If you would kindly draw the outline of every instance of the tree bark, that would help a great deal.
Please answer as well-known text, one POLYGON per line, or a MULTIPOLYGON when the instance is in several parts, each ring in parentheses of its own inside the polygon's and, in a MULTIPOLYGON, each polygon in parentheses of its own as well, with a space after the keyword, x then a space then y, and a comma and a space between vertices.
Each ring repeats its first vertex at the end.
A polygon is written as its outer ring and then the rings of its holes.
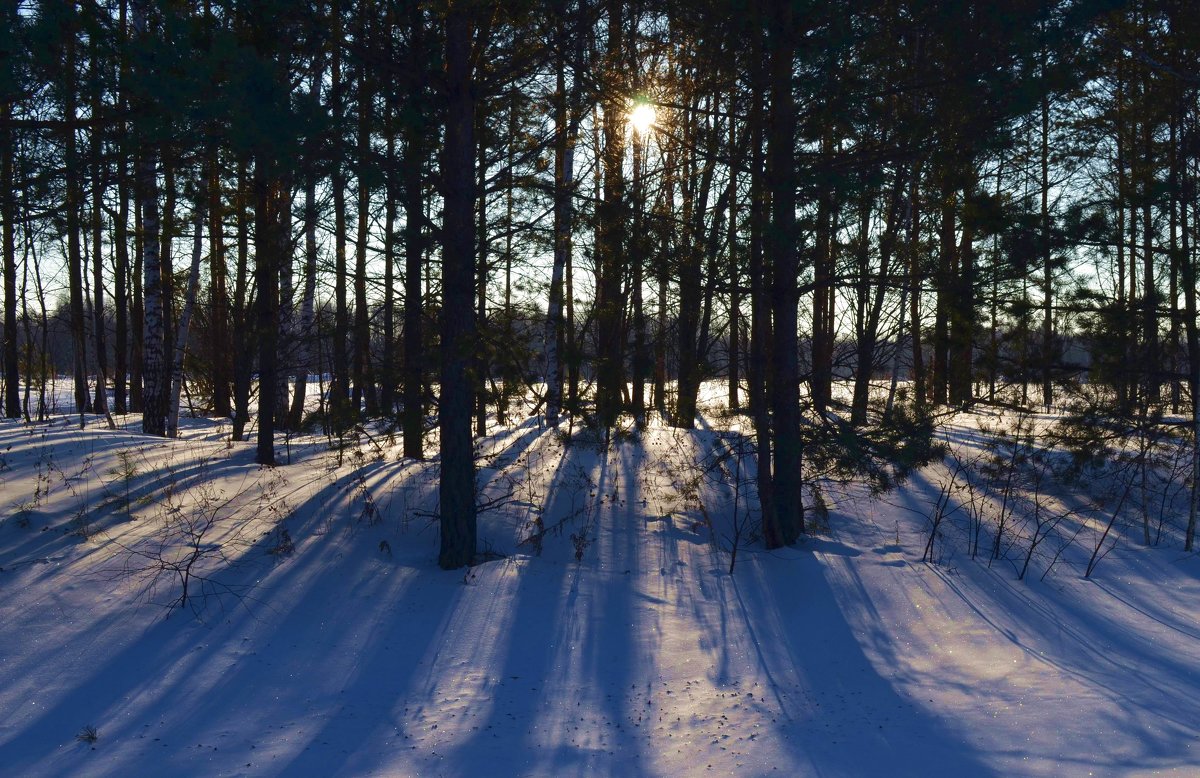
POLYGON ((620 86, 625 47, 623 35, 623 3, 619 0, 607 0, 606 86, 603 98, 603 148, 601 152, 603 184, 603 195, 596 208, 598 221, 596 315, 597 351, 596 366, 596 410, 598 424, 606 430, 614 426, 621 410, 624 375, 622 271, 623 266, 625 182, 623 172, 624 146, 624 106, 620 86))
POLYGON ((82 226, 80 222, 83 205, 81 188, 82 168, 78 158, 76 132, 72 124, 77 119, 76 98, 76 45, 74 25, 67 33, 65 66, 67 81, 63 86, 64 115, 70 124, 64 132, 65 220, 67 243, 70 330, 73 346, 74 367, 73 372, 75 408, 82 422, 82 414, 91 409, 87 370, 81 234, 82 226))
POLYGON ((563 340, 564 273, 572 247, 572 207, 574 164, 575 121, 570 117, 565 80, 566 60, 566 28, 563 17, 565 3, 559 5, 557 31, 559 40, 556 73, 555 118, 554 253, 544 339, 546 355, 546 419, 549 426, 557 426, 562 408, 563 386, 563 373, 560 346, 563 340))
MULTIPOLYGON (((365 412, 370 417, 379 416, 379 406, 370 357, 371 334, 370 329, 370 311, 366 292, 367 268, 367 252, 369 236, 371 157, 370 139, 373 114, 371 108, 373 97, 373 87, 364 62, 360 70, 358 89, 358 125, 357 218, 354 284, 354 349, 351 368, 354 388, 352 403, 356 413, 365 405, 365 412)), ((371 45, 370 31, 367 21, 367 2, 361 2, 358 45, 366 47, 371 45)))
MULTIPOLYGON (((902 170, 898 170, 893 190, 890 197, 885 226, 879 241, 879 277, 858 339, 856 371, 851 413, 851 423, 857 426, 866 425, 870 391, 870 382, 873 372, 876 349, 885 296, 890 285, 891 259, 895 250, 900 225, 907 222, 913 205, 904 198, 905 176, 902 170)), ((863 275, 860 291, 860 305, 866 306, 866 297, 871 294, 869 280, 863 275)), ((862 237, 862 250, 866 250, 868 237, 865 233, 862 237)), ((898 341, 895 348, 899 351, 900 345, 898 341)))
MULTIPOLYGON (((826 411, 831 401, 834 339, 832 308, 834 301, 834 288, 833 281, 836 208, 832 183, 825 181, 821 185, 817 206, 815 245, 815 259, 812 313, 811 356, 811 398, 814 410, 820 416, 826 411)), ((826 130, 821 140, 821 160, 824 165, 832 164, 834 143, 831 134, 826 130)))
POLYGON ((439 486, 440 508, 440 544, 439 565, 444 569, 458 568, 472 563, 476 548, 475 471, 471 430, 472 388, 475 382, 469 367, 476 336, 473 317, 462 313, 471 310, 475 253, 473 243, 474 143, 475 105, 472 91, 471 20, 462 3, 451 4, 446 21, 446 79, 447 99, 442 169, 444 196, 443 235, 443 296, 440 320, 442 363, 439 411, 441 470, 439 486))
POLYGON ((144 378, 143 374, 144 362, 145 314, 144 280, 145 276, 144 263, 145 228, 142 210, 143 200, 140 190, 141 159, 142 155, 140 151, 135 157, 132 183, 134 202, 134 249, 131 276, 132 295, 130 305, 130 317, 132 324, 130 331, 129 381, 130 411, 141 412, 144 406, 144 378))
POLYGON ((797 124, 793 88, 794 71, 795 27, 791 3, 786 0, 772 0, 768 38, 770 70, 770 113, 767 142, 767 178, 772 214, 765 241, 766 253, 772 267, 771 305, 774 323, 772 406, 774 422, 775 454, 773 486, 774 510, 770 521, 764 520, 764 538, 768 549, 792 544, 805 529, 802 495, 803 446, 800 427, 798 337, 797 322, 799 261, 796 209, 795 145, 797 124))
POLYGON ((343 35, 341 2, 334 0, 332 13, 334 25, 331 62, 331 110, 334 133, 331 185, 334 203, 334 275, 335 291, 334 330, 332 344, 332 379, 330 387, 330 412, 336 429, 342 429, 360 410, 350 405, 350 369, 347 352, 350 332, 347 287, 347 227, 345 191, 347 184, 340 152, 342 141, 342 124, 344 120, 344 78, 342 60, 343 35))
POLYGON ((396 386, 395 311, 395 282, 397 195, 395 177, 395 131, 389 120, 387 143, 385 183, 384 264, 382 315, 382 348, 380 372, 380 413, 391 419, 395 409, 396 386))
POLYGON ((196 207, 191 261, 183 308, 178 320, 173 346, 170 393, 168 404, 168 417, 166 425, 166 436, 173 438, 178 437, 179 406, 184 374, 184 361, 191 320, 198 292, 204 228, 204 210, 202 202, 198 200, 196 207))
POLYGON ((0 253, 2 253, 5 301, 4 306, 4 395, 5 417, 12 419, 20 418, 21 414, 17 311, 18 295, 17 291, 16 226, 17 205, 14 184, 15 148, 15 131, 6 123, 12 118, 13 104, 10 100, 0 103, 0 188, 0 220, 4 232, 0 236, 0 253))
POLYGON ((230 389, 231 381, 231 346, 228 328, 229 308, 223 232, 223 219, 219 149, 213 143, 208 160, 208 206, 209 254, 211 342, 210 347, 213 388, 213 410, 215 415, 227 418, 232 410, 230 389))
MULTIPOLYGON (((487 289, 490 247, 488 232, 487 186, 487 156, 483 138, 486 126, 484 111, 476 111, 476 152, 477 156, 475 202, 478 212, 475 227, 476 233, 477 267, 475 275, 475 325, 477 334, 490 331, 487 304, 487 289)), ((472 373, 476 382, 473 390, 475 435, 482 437, 487 433, 486 413, 487 391, 486 383, 490 368, 488 349, 490 344, 486 344, 481 340, 476 343, 472 373)))
POLYGON ((1041 247, 1043 270, 1042 375, 1042 395, 1043 405, 1048 412, 1054 399, 1053 377, 1052 370, 1054 358, 1053 299, 1054 295, 1050 212, 1049 207, 1049 156, 1050 116, 1049 93, 1042 96, 1041 107, 1041 144, 1040 153, 1041 175, 1041 247))
MULTIPOLYGON (((90 142, 91 191, 92 287, 93 340, 96 354, 97 376, 92 410, 98 414, 107 414, 109 410, 107 395, 108 367, 108 353, 106 333, 103 252, 103 210, 104 182, 107 175, 107 167, 104 161, 102 135, 98 130, 92 130, 90 142)), ((94 37, 91 46, 91 75, 94 82, 91 97, 91 112, 94 117, 102 113, 101 81, 99 47, 94 37)))
POLYGON ((129 321, 129 260, 128 239, 129 195, 124 154, 120 154, 118 164, 118 210, 113 227, 113 236, 115 260, 114 273, 114 300, 115 310, 114 333, 114 413, 125 414, 128 408, 127 400, 129 321))
POLYGON ((761 13, 761 4, 757 2, 752 7, 752 21, 754 32, 752 37, 751 74, 753 86, 748 122, 750 137, 750 225, 748 266, 751 304, 750 341, 748 368, 749 405, 753 420, 757 457, 757 485, 764 535, 779 540, 781 534, 775 519, 771 430, 767 367, 771 354, 771 329, 769 296, 770 276, 764 253, 767 224, 764 146, 766 127, 764 100, 767 91, 761 13))
MULTIPOLYGON (((962 236, 955 253, 957 259, 956 270, 952 275, 952 292, 949 302, 950 326, 948 348, 949 362, 947 366, 948 399, 951 404, 959 408, 968 406, 973 398, 973 354, 975 334, 977 328, 975 298, 975 275, 974 224, 964 218, 961 232, 962 236)), ((972 179, 964 190, 969 193, 975 185, 972 179)))
POLYGON ((423 313, 422 280, 424 242, 422 231, 424 215, 422 204, 422 181, 425 123, 422 118, 425 114, 424 84, 422 60, 424 48, 424 16, 418 4, 414 3, 410 7, 409 28, 408 71, 410 75, 404 124, 404 147, 400 162, 400 182, 405 220, 404 233, 405 266, 404 283, 402 393, 402 421, 404 457, 423 459, 424 411, 422 379, 424 368, 422 322, 423 313))
POLYGON ((234 411, 232 439, 238 441, 244 440, 245 427, 249 423, 255 339, 256 335, 249 283, 249 234, 248 191, 250 185, 247 160, 243 157, 238 161, 236 204, 237 256, 235 269, 232 317, 236 331, 244 334, 235 344, 233 350, 233 397, 234 411))
POLYGON ((740 408, 740 336, 740 308, 742 299, 741 274, 738 259, 738 200, 737 196, 738 166, 733 160, 737 139, 737 122, 731 117, 737 110, 736 93, 731 93, 729 107, 731 115, 728 141, 731 158, 727 182, 729 207, 728 238, 728 275, 730 286, 728 353, 728 400, 729 410, 737 412, 740 408))
POLYGON ((630 408, 639 429, 646 427, 645 381, 649 372, 649 358, 647 352, 643 287, 644 283, 644 272, 649 246, 644 234, 644 222, 643 218, 645 197, 644 175, 646 150, 644 140, 639 138, 635 132, 632 141, 633 158, 632 165, 632 209, 630 252, 629 258, 632 265, 631 280, 633 346, 631 370, 632 386, 630 408))
MULTIPOLYGON (((160 253, 159 213, 157 171, 157 156, 152 143, 144 143, 138 162, 138 197, 141 216, 141 258, 143 274, 144 322, 142 375, 143 385, 142 409, 143 413, 143 431, 148 434, 165 436, 167 370, 165 348, 164 288, 160 253)), ((145 39, 148 34, 148 0, 136 0, 133 4, 133 24, 136 36, 145 39)))
POLYGON ((933 339, 932 382, 932 400, 935 405, 944 405, 948 402, 949 368, 949 334, 955 266, 956 239, 955 222, 956 193, 949 181, 949 174, 942 164, 942 188, 940 194, 940 223, 938 235, 938 263, 936 279, 936 304, 933 339))
POLYGON ((288 427, 294 431, 299 431, 303 424, 308 375, 312 368, 312 345, 316 336, 315 319, 315 298, 318 255, 317 236, 316 174, 311 172, 306 176, 305 185, 304 218, 305 240, 305 260, 304 281, 297 338, 297 367, 288 427))
POLYGON ((274 432, 276 415, 278 366, 278 338, 280 326, 279 278, 287 241, 285 216, 286 212, 287 192, 277 174, 269 170, 271 166, 258 159, 255 165, 254 181, 255 193, 255 230, 256 334, 258 342, 259 388, 256 451, 256 462, 263 465, 275 465, 274 432))

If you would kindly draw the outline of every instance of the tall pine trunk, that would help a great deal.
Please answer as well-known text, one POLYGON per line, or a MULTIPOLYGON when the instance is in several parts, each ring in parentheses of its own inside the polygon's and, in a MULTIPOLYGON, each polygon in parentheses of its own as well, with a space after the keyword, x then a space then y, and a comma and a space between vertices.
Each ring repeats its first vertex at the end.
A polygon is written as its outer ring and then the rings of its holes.
POLYGON ((563 10, 560 5, 558 27, 559 46, 556 73, 555 114, 554 222, 554 253, 544 338, 546 357, 546 420, 551 427, 557 425, 562 408, 563 390, 563 373, 560 346, 563 340, 564 273, 571 252, 573 179, 574 171, 574 122, 568 118, 569 110, 565 81, 566 57, 566 29, 562 17, 563 10))
POLYGON ((14 184, 15 150, 15 133, 9 122, 13 112, 13 102, 7 101, 0 103, 0 230, 0 258, 3 262, 4 292, 4 398, 5 416, 12 419, 20 418, 21 414, 17 312, 18 295, 17 288, 16 237, 16 225, 17 205, 14 184))
POLYGON ((280 330, 280 270, 285 259, 288 240, 286 215, 288 189, 281 180, 272 162, 267 162, 261 157, 255 161, 254 184, 255 206, 255 238, 256 334, 258 342, 259 394, 255 462, 265 465, 275 465, 274 433, 278 395, 275 390, 278 380, 278 338, 280 330))
POLYGON ((166 436, 173 438, 178 437, 179 406, 184 376, 184 361, 190 326, 198 292, 203 241, 204 223, 204 208, 201 200, 197 200, 194 225, 192 253, 187 284, 182 311, 176 325, 177 329, 173 341, 173 352, 166 436))
POLYGON ((307 393, 307 378, 312 368, 312 346, 316 335, 315 324, 315 296, 318 253, 316 232, 317 228, 316 173, 309 172, 305 179, 304 210, 305 258, 304 281, 297 338, 296 374, 288 426, 293 431, 301 430, 307 393))
POLYGON ((738 262, 738 224, 737 175, 738 161, 734 159, 737 138, 736 131, 736 120, 732 118, 737 108, 735 95, 731 93, 729 109, 731 116, 729 124, 729 147, 731 158, 729 169, 728 191, 729 209, 728 238, 728 268, 730 291, 728 347, 728 403, 730 411, 737 411, 740 407, 739 387, 740 379, 740 309, 742 297, 740 268, 738 262))
POLYGON ((477 339, 472 316, 462 313, 471 310, 475 253, 473 244, 474 144, 475 105, 472 90, 470 17, 461 3, 451 5, 446 21, 446 121, 442 163, 444 198, 443 233, 443 296, 440 320, 442 369, 439 410, 441 473, 439 485, 440 541, 439 565, 444 569, 455 569, 472 563, 476 548, 475 472, 471 423, 473 377, 469 368, 477 339))
MULTIPOLYGON (((153 144, 145 143, 141 149, 137 165, 137 195, 141 217, 140 246, 143 277, 143 291, 144 323, 142 345, 142 395, 143 431, 149 434, 165 436, 167 374, 164 308, 166 304, 160 254, 160 233, 157 170, 157 156, 153 144)), ((132 5, 135 36, 144 39, 148 36, 148 0, 138 0, 132 5)))
MULTIPOLYGON (((107 399, 108 357, 106 333, 104 282, 104 267, 102 259, 103 235, 103 208, 104 184, 107 173, 107 166, 104 160, 102 136, 98 128, 93 128, 90 141, 91 193, 92 286, 93 332, 97 371, 93 410, 97 414, 106 414, 110 411, 107 399)), ((91 97, 91 111, 93 117, 102 114, 101 81, 99 47, 94 39, 91 47, 93 87, 91 97)))
POLYGON ((114 333, 114 413, 125 414, 128 408, 127 400, 129 320, 129 261, 128 238, 129 196, 124 155, 119 152, 118 173, 118 209, 113 228, 113 234, 115 261, 114 266, 114 302, 115 310, 114 333))
POLYGON ((405 221, 403 237, 405 253, 403 331, 401 379, 403 408, 402 417, 404 457, 422 459, 425 417, 422 379, 424 374, 422 273, 424 252, 422 186, 425 124, 424 120, 426 103, 423 92, 422 65, 425 19, 417 3, 410 8, 408 64, 410 79, 407 83, 407 109, 404 113, 404 146, 400 162, 400 183, 405 221))
POLYGON ((1053 299, 1054 292, 1049 194, 1050 183, 1049 174, 1050 153, 1049 149, 1050 123, 1049 94, 1045 94, 1041 102, 1041 133, 1040 156, 1041 178, 1041 258, 1043 266, 1042 293, 1043 299, 1042 346, 1042 404, 1048 412, 1054 399, 1052 367, 1054 360, 1053 299))
POLYGON ((255 320, 251 310, 251 298, 249 282, 249 233, 248 192, 250 185, 247 160, 243 157, 238 161, 237 190, 235 199, 237 252, 234 279, 234 289, 231 316, 235 330, 244 336, 237 339, 233 349, 233 420, 232 439, 238 441, 244 440, 245 430, 250 418, 250 397, 252 388, 255 336, 255 320))
POLYGON ((69 319, 74 361, 73 373, 75 409, 81 415, 92 409, 87 374, 86 335, 83 282, 83 263, 81 242, 82 186, 82 166, 78 156, 75 123, 77 116, 75 89, 78 85, 75 77, 76 59, 75 33, 73 29, 68 32, 65 68, 68 82, 63 85, 65 128, 63 135, 65 190, 65 223, 67 243, 69 298, 69 319))
MULTIPOLYGON (((832 308, 834 301, 833 272, 835 248, 834 241, 836 210, 832 183, 825 181, 821 185, 817 206, 814 263, 814 282, 812 312, 811 363, 811 398, 814 410, 820 415, 826 411, 831 401, 834 339, 832 308)), ((834 143, 830 132, 826 131, 821 140, 821 161, 824 166, 832 166, 834 143)))
POLYGON ((764 145, 767 120, 764 103, 767 90, 760 1, 753 5, 752 21, 755 31, 752 38, 751 76, 754 87, 749 111, 750 155, 750 227, 748 264, 751 310, 748 374, 749 404, 754 426, 757 457, 757 486, 764 534, 779 540, 781 534, 775 519, 774 504, 772 444, 767 367, 771 353, 771 329, 769 296, 770 276, 765 255, 765 237, 767 229, 767 189, 765 177, 764 145))
POLYGON ((804 530, 801 420, 799 403, 798 284, 799 268, 796 221, 796 189, 795 148, 797 123, 793 89, 793 57, 795 46, 795 24, 792 6, 788 0, 772 0, 768 38, 770 70, 770 110, 767 141, 767 181, 772 217, 767 229, 765 247, 773 272, 770 297, 774 326, 771 403, 773 412, 775 448, 773 482, 773 511, 769 518, 764 514, 764 539, 769 549, 792 544, 804 530))
MULTIPOLYGON (((972 221, 963 219, 961 239, 955 253, 956 260, 949 303, 950 323, 948 347, 949 362, 947 367, 948 401, 957 407, 965 407, 971 403, 973 396, 973 351, 976 327, 974 226, 972 221)), ((970 193, 974 186, 974 180, 968 180, 965 192, 970 193)), ((968 178, 972 175, 973 169, 968 168, 968 178)))
MULTIPOLYGON (((358 128, 357 210, 354 285, 353 355, 351 368, 354 389, 352 403, 357 414, 364 403, 367 416, 378 416, 379 404, 370 362, 370 311, 367 296, 367 252, 369 236, 371 160, 372 86, 364 66, 360 68, 358 103, 358 128)), ((369 31, 366 20, 367 2, 360 6, 361 21, 359 27, 358 44, 364 46, 369 45, 369 31)))
POLYGON ((209 255, 209 269, 210 285, 209 289, 211 330, 210 357, 212 368, 213 394, 213 411, 217 416, 228 417, 232 410, 230 386, 232 370, 231 347, 229 332, 229 314, 228 285, 224 246, 222 196, 219 150, 214 142, 210 149, 207 164, 209 255))
POLYGON ((349 415, 357 415, 359 409, 351 407, 349 391, 350 370, 347 352, 350 332, 347 290, 347 254, 346 179, 340 149, 342 145, 342 123, 344 119, 344 78, 342 58, 343 38, 341 20, 341 3, 335 0, 332 13, 334 22, 331 63, 331 109, 334 131, 331 185, 334 203, 334 308, 334 330, 331 344, 332 358, 332 379, 330 389, 330 412, 336 428, 340 429, 350 421, 349 415))
POLYGON ((395 282, 397 195, 395 177, 395 132, 389 117, 387 132, 385 187, 384 262, 382 317, 382 347, 380 377, 380 412, 386 417, 392 417, 395 407, 396 386, 395 311, 395 282))
POLYGON ((625 107, 620 85, 625 48, 623 34, 623 3, 618 0, 607 0, 606 87, 603 100, 603 148, 601 152, 603 187, 602 197, 597 206, 598 223, 596 313, 597 356, 596 361, 596 409, 598 422, 605 430, 614 426, 621 410, 624 381, 623 315, 624 305, 622 290, 625 185, 623 172, 625 107))

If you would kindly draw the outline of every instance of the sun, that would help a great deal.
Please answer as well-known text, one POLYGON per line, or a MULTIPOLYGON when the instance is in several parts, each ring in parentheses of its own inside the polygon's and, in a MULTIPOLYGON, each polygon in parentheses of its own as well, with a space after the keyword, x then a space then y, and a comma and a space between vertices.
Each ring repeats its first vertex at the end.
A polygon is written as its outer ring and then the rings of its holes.
POLYGON ((629 114, 629 121, 631 126, 636 133, 640 135, 644 135, 648 134, 655 124, 656 114, 654 107, 648 103, 638 102, 632 109, 629 114))

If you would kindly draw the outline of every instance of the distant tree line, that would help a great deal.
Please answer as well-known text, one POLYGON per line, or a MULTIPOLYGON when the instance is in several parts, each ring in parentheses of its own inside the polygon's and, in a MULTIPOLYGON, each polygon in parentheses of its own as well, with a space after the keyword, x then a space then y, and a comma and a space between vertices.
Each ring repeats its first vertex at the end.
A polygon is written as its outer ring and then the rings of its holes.
POLYGON ((8 418, 45 419, 52 376, 70 374, 77 413, 141 413, 146 434, 174 435, 182 394, 205 412, 231 419, 234 440, 256 419, 257 461, 275 464, 275 435, 316 423, 337 431, 380 418, 396 424, 407 457, 422 458, 435 425, 441 462, 442 566, 461 567, 475 555, 474 437, 513 419, 516 397, 530 397, 550 425, 569 415, 605 430, 657 416, 680 428, 695 426, 702 382, 727 381, 727 409, 748 414, 756 445, 766 545, 790 545, 806 530, 804 469, 920 458, 934 410, 986 402, 1051 408, 1087 385, 1109 421, 1187 414, 1194 453, 1188 547, 1193 543, 1200 464, 1200 346, 1196 310, 1200 159, 1200 17, 1186 0, 833 1, 403 0, 101 0, 0 5, 0 221, 4 274, 3 399, 8 418), (628 119, 638 104, 655 108, 653 126, 635 128, 628 119))

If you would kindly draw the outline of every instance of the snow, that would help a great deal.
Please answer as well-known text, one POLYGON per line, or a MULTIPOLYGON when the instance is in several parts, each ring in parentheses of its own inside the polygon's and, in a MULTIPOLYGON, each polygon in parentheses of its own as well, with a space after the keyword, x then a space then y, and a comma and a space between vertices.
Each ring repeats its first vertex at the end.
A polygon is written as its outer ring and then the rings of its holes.
MULTIPOLYGON (((292 464, 267 470, 253 464, 253 443, 227 444, 219 421, 184 420, 181 440, 146 439, 131 415, 128 430, 109 431, 102 420, 59 416, 52 425, 0 424, 0 772, 12 775, 644 775, 935 776, 1200 774, 1200 560, 1171 545, 1119 545, 1088 580, 1070 558, 1043 580, 946 550, 935 565, 920 562, 942 470, 933 466, 878 501, 849 489, 832 500, 828 530, 780 553, 743 541, 732 575, 728 570, 735 486, 698 466, 725 443, 720 432, 653 429, 603 445, 592 436, 540 429, 532 420, 482 442, 481 498, 497 501, 480 519, 481 544, 494 558, 469 570, 446 572, 436 568, 436 464, 401 460, 394 449, 333 452, 321 436, 291 440, 292 464), (165 608, 180 593, 177 578, 148 579, 129 572, 154 551, 177 563, 180 551, 159 541, 167 525, 195 531, 194 608, 165 608), (77 738, 88 725, 99 733, 94 744, 77 738), (528 539, 541 523, 541 547, 528 539), (281 525, 295 545, 285 553, 281 525), (195 520, 216 516, 207 532, 195 520)), ((753 506, 745 483, 737 493, 738 516, 753 506)))

